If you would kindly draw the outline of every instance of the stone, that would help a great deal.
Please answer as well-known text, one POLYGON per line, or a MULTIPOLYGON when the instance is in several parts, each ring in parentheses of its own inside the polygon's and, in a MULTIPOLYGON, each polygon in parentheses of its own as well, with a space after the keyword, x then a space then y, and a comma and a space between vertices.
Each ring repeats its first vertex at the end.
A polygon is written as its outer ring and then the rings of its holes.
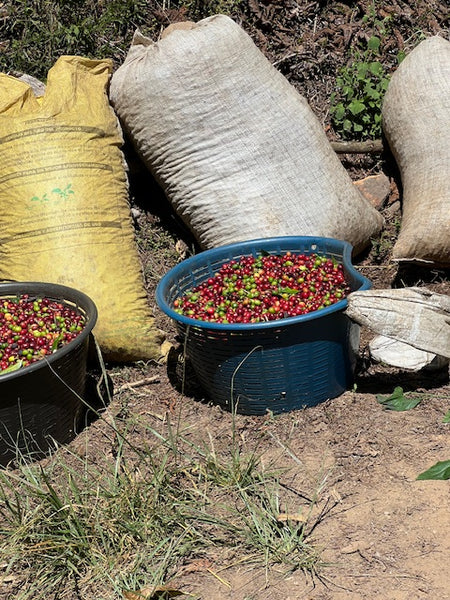
POLYGON ((376 175, 372 175, 360 180, 354 182, 354 184, 365 197, 367 198, 374 208, 378 209, 382 208, 391 191, 390 179, 382 173, 376 175))

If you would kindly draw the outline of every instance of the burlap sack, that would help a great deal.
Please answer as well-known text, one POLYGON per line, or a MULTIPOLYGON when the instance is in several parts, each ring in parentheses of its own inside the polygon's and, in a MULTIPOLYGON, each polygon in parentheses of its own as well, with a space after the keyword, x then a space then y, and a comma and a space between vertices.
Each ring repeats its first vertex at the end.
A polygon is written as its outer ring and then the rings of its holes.
POLYGON ((421 350, 445 357, 450 358, 450 296, 444 294, 434 293, 424 288, 409 287, 409 288, 364 290, 349 294, 346 313, 349 318, 379 334, 403 342, 421 350))
POLYGON ((436 36, 423 41, 405 58, 391 78, 382 107, 383 126, 385 134, 400 171, 403 190, 403 215, 400 233, 393 251, 394 258, 400 261, 413 261, 450 266, 450 42, 436 36))
POLYGON ((98 308, 98 319, 93 332, 106 360, 120 361, 156 359, 160 357, 163 334, 157 329, 147 301, 128 202, 128 187, 124 161, 120 150, 122 135, 106 92, 112 68, 110 60, 97 61, 75 56, 59 58, 48 74, 47 85, 42 96, 37 97, 28 83, 0 73, 0 280, 39 281, 63 284, 83 291, 93 299, 98 308))
POLYGON ((332 149, 320 124, 306 101, 268 61, 241 27, 225 16, 217 15, 180 29, 173 27, 156 43, 136 32, 124 64, 113 75, 110 88, 110 99, 124 127, 144 162, 162 186, 175 209, 204 249, 248 239, 284 235, 328 236, 348 240, 359 252, 382 227, 382 217, 358 191, 332 149))

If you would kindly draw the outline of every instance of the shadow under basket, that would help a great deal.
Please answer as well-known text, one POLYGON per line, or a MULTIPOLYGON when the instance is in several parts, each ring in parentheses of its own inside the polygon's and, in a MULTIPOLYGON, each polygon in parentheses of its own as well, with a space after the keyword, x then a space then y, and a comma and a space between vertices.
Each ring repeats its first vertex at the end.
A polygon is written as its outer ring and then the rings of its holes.
POLYGON ((178 314, 172 306, 175 300, 216 273, 224 263, 250 255, 257 256, 264 252, 271 254, 282 254, 288 251, 297 254, 319 254, 343 262, 346 279, 352 291, 370 289, 371 283, 354 268, 351 262, 352 246, 346 242, 329 238, 289 236, 254 240, 220 247, 200 253, 180 263, 162 278, 156 290, 156 297, 159 307, 175 321, 187 356, 199 381, 209 398, 223 407, 246 415, 262 415, 269 411, 275 414, 311 406, 340 395, 353 384, 356 360, 359 350, 359 326, 348 318, 344 312, 348 302, 344 299, 323 309, 301 316, 254 324, 224 324, 200 321, 178 314))
POLYGON ((69 442, 76 434, 83 412, 83 402, 86 385, 86 374, 90 335, 97 319, 97 310, 93 301, 82 292, 62 285, 38 282, 0 283, 0 300, 12 298, 27 294, 32 298, 47 298, 57 301, 82 314, 87 322, 77 337, 52 354, 42 359, 16 371, 0 375, 0 464, 3 465, 22 457, 37 459, 46 455, 51 448, 55 449, 57 445, 69 442))

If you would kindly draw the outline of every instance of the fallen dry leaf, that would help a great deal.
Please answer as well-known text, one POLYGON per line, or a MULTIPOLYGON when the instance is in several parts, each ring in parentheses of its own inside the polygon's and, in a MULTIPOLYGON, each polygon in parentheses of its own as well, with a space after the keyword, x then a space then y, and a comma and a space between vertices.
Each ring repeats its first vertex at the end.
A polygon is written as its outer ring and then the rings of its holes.
POLYGON ((152 588, 144 588, 140 590, 134 591, 125 591, 123 592, 125 600, 164 600, 176 597, 184 594, 183 592, 174 588, 170 586, 157 586, 152 588))
POLYGON ((179 573, 183 573, 184 574, 189 573, 193 573, 197 572, 206 571, 211 568, 212 564, 208 559, 196 559, 198 560, 193 560, 188 563, 184 565, 179 569, 179 573))
POLYGON ((281 513, 280 513, 277 518, 278 523, 279 522, 284 522, 293 521, 301 523, 306 523, 307 521, 307 517, 301 514, 281 513))

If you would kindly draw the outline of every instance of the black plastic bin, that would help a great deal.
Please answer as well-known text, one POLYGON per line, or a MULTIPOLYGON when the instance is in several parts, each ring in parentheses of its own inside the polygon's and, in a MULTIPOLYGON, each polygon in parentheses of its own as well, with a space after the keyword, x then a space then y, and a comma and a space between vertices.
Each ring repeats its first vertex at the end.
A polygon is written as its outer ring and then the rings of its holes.
POLYGON ((48 298, 60 302, 81 313, 85 317, 86 323, 83 329, 77 337, 52 354, 28 366, 13 372, 0 375, 0 464, 5 465, 19 456, 26 456, 36 459, 42 457, 58 444, 67 443, 75 436, 83 411, 83 400, 85 394, 89 337, 97 319, 97 310, 93 301, 81 291, 61 285, 37 282, 0 283, 0 300, 27 294, 31 297, 48 298))

